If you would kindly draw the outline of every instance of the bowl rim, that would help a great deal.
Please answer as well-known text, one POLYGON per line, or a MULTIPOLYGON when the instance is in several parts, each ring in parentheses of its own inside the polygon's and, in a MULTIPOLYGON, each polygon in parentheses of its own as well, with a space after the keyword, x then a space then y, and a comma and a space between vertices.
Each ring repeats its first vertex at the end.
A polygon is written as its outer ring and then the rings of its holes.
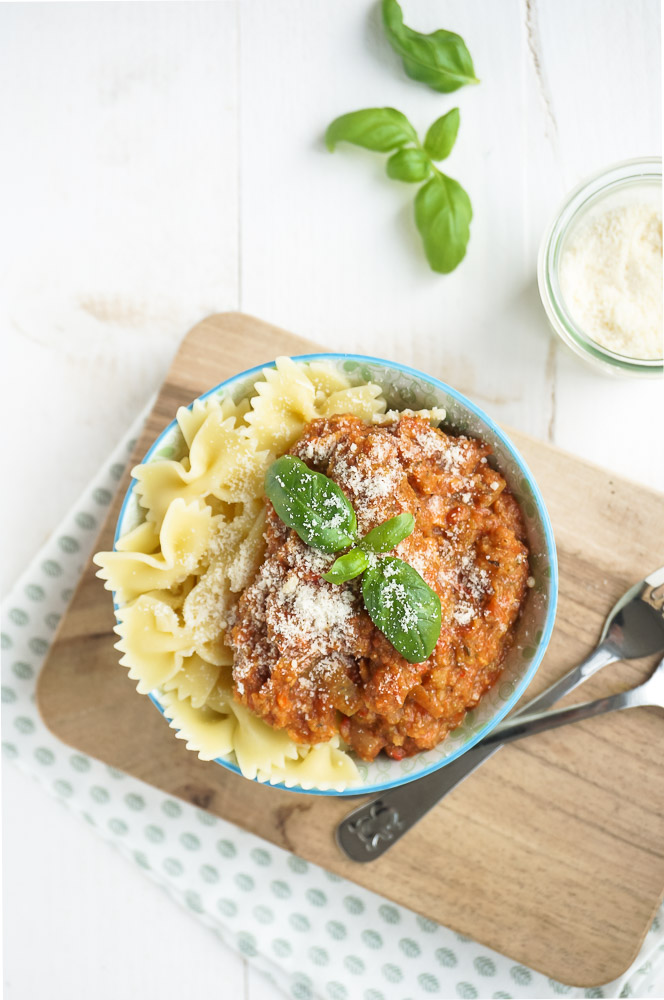
MULTIPOLYGON (((299 794, 342 797, 356 797, 379 793, 423 778, 456 760, 477 744, 493 730, 515 706, 529 686, 542 661, 550 640, 555 621, 558 596, 558 569, 556 545, 550 517, 537 483, 521 454, 502 429, 478 406, 457 390, 437 378, 405 364, 373 356, 342 352, 314 352, 289 356, 294 362, 337 361, 349 361, 378 364, 429 382, 464 406, 487 425, 513 457, 531 489, 536 508, 544 529, 545 545, 550 565, 550 586, 546 618, 542 630, 542 635, 528 668, 505 703, 470 740, 446 758, 415 774, 407 775, 385 784, 355 785, 341 791, 333 790, 305 789, 300 786, 288 786, 283 783, 259 782, 257 778, 245 780, 299 794)), ((266 369, 276 367, 276 359, 252 367, 224 380, 191 401, 185 408, 190 410, 196 400, 203 400, 229 386, 266 369)), ((113 542, 114 551, 120 536, 120 528, 137 481, 133 476, 119 512, 113 542)), ((158 435, 139 464, 148 461, 167 434, 178 426, 175 417, 158 435)), ((238 764, 218 756, 212 761, 243 777, 238 764)), ((157 709, 168 719, 167 712, 154 690, 148 696, 157 709)), ((114 610, 120 610, 113 593, 114 610)))
POLYGON ((568 233, 585 212, 604 196, 623 188, 646 184, 662 186, 662 156, 641 156, 611 163, 583 179, 563 196, 558 203, 541 239, 537 262, 537 281, 542 302, 550 326, 571 351, 594 368, 606 374, 639 378, 660 377, 664 369, 664 358, 641 359, 614 351, 592 340, 573 319, 563 296, 558 277, 559 256, 568 233))

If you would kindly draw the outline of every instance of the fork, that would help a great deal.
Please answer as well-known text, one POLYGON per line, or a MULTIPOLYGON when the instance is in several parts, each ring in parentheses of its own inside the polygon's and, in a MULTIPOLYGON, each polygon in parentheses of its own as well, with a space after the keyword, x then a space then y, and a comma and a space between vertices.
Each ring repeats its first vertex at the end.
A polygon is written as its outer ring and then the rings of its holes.
MULTIPOLYGON (((341 851, 354 861, 365 862, 377 859, 391 847, 446 795, 497 751, 503 743, 496 738, 493 743, 485 739, 449 764, 417 780, 392 788, 356 808, 341 821, 336 830, 336 839, 341 851)), ((509 721, 547 709, 603 667, 618 660, 638 658, 664 651, 664 566, 628 590, 615 605, 606 619, 598 645, 585 660, 512 715, 509 721)))

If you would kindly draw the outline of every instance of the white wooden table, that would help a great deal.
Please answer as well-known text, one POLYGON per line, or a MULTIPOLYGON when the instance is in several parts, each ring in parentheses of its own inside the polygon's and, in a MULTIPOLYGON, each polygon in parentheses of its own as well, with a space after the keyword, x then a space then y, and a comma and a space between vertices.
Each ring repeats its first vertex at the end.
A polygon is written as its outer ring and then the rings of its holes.
MULTIPOLYGON (((0 388, 5 408, 4 469, 20 471, 20 489, 3 489, 3 593, 42 544, 163 377, 181 335, 208 312, 240 308, 334 348, 373 353, 421 367, 469 394, 497 418, 642 482, 664 488, 661 454, 662 382, 616 381, 597 375, 559 347, 548 329, 536 288, 535 259, 542 231, 563 194, 587 174, 622 158, 660 153, 659 4, 653 0, 406 0, 406 22, 426 31, 442 26, 462 33, 471 50, 482 85, 441 96, 407 79, 380 31, 377 4, 353 0, 230 0, 216 3, 14 4, 0 6, 0 64, 3 129, 4 275, 7 308, 0 326, 4 352, 0 388), (475 214, 467 259, 451 276, 434 276, 423 260, 412 218, 413 188, 386 179, 383 157, 344 146, 331 156, 321 141, 326 124, 340 113, 376 105, 398 106, 422 132, 446 109, 461 106, 462 129, 447 168, 471 193, 475 214)), ((21 774, 4 769, 6 997, 10 1000, 129 996, 174 998, 219 984, 216 995, 256 1000, 272 995, 261 979, 21 774), (157 962, 175 940, 186 962, 157 962)))

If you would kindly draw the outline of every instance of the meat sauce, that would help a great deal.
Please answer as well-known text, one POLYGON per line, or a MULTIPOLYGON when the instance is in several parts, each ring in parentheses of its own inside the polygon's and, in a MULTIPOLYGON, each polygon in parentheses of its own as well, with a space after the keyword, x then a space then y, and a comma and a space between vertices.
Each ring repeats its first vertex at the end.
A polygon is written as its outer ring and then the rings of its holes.
POLYGON ((313 469, 328 476, 340 486, 355 509, 361 534, 391 517, 407 511, 415 516, 415 529, 392 553, 412 565, 441 599, 441 633, 432 655, 423 663, 409 664, 374 625, 363 607, 360 580, 336 586, 321 579, 335 558, 307 546, 278 517, 267 500, 266 558, 238 603, 230 639, 234 652, 234 697, 273 726, 285 730, 294 741, 306 744, 327 741, 337 733, 362 758, 371 762, 381 750, 396 760, 437 746, 497 680, 526 591, 529 569, 522 512, 503 479, 486 461, 492 450, 479 439, 448 435, 420 417, 406 416, 387 426, 368 425, 356 417, 343 415, 311 422, 291 451, 313 469))

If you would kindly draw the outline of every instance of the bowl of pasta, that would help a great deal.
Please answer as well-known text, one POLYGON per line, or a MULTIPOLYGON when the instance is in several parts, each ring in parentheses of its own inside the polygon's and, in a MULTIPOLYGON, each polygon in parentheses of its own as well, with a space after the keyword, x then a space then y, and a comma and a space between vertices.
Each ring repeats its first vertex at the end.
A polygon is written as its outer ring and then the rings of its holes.
POLYGON ((557 567, 553 531, 540 492, 524 461, 503 431, 469 400, 443 382, 406 366, 361 355, 318 354, 284 359, 238 374, 181 408, 136 468, 119 516, 113 550, 95 555, 99 576, 113 593, 121 664, 190 750, 251 780, 300 792, 349 796, 379 791, 421 777, 459 757, 490 732, 522 696, 542 659, 553 628, 557 595, 557 567))

